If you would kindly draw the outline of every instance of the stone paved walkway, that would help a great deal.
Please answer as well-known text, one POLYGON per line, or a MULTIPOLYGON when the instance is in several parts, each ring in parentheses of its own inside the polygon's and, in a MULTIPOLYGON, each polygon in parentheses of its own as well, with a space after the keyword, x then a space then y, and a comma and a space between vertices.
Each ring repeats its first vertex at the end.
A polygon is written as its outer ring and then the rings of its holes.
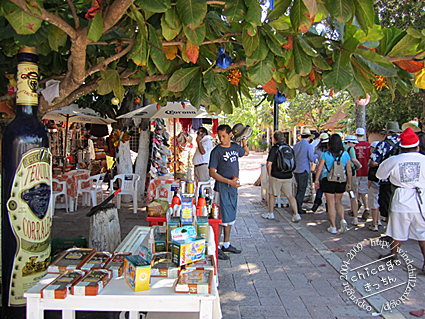
MULTIPOLYGON (((380 254, 388 252, 380 248, 370 247, 370 240, 379 240, 380 234, 367 229, 363 221, 356 227, 350 227, 348 233, 332 235, 325 230, 329 225, 324 205, 314 214, 302 215, 302 221, 297 224, 290 222, 292 212, 290 208, 277 208, 275 212, 276 220, 264 220, 260 214, 269 211, 260 197, 260 187, 246 185, 239 189, 239 206, 236 224, 231 237, 232 244, 244 251, 239 255, 230 255, 230 261, 220 261, 219 266, 220 295, 223 315, 226 319, 241 318, 245 319, 264 318, 372 318, 372 312, 364 311, 352 302, 344 291, 343 283, 338 272, 341 266, 342 261, 347 259, 346 255, 355 244, 362 243, 363 250, 357 254, 351 262, 351 269, 375 261, 380 254), (333 252, 328 249, 340 250, 342 252, 333 252)), ((384 318, 415 318, 408 313, 425 307, 425 276, 417 275, 415 288, 409 294, 409 301, 396 307, 391 313, 384 311, 384 318)), ((396 267, 390 272, 386 271, 367 279, 364 283, 381 283, 380 289, 365 293, 363 285, 357 285, 356 294, 360 298, 360 290, 366 295, 388 288, 379 280, 389 274, 398 283, 406 282, 408 275, 406 266, 403 262, 400 267, 396 267)), ((403 294, 406 284, 368 298, 378 309, 387 301, 396 300, 403 294)), ((409 241, 401 247, 408 252, 409 258, 414 260, 413 265, 418 268, 422 266, 422 259, 417 242, 409 241)), ((349 209, 349 196, 344 196, 344 206, 349 209)), ((382 261, 368 266, 369 270, 380 265, 385 265, 382 261)), ((305 204, 306 209, 312 204, 305 204)), ((349 223, 351 217, 346 217, 349 223)))

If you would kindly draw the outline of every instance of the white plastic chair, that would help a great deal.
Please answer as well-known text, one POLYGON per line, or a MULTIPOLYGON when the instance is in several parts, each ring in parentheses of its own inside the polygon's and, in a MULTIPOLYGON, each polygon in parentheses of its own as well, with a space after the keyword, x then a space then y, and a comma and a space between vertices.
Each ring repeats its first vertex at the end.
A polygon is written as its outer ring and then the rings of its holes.
POLYGON ((121 195, 131 195, 133 198, 133 211, 136 215, 138 206, 137 200, 137 196, 138 182, 140 180, 140 176, 137 174, 117 174, 110 182, 110 187, 111 195, 114 191, 113 186, 116 180, 119 180, 119 187, 121 188, 121 192, 117 196, 117 208, 120 209, 121 201, 121 195))
POLYGON ((67 182, 65 181, 59 181, 58 179, 52 178, 52 187, 54 183, 55 183, 62 186, 60 191, 52 191, 52 217, 53 215, 55 210, 55 206, 57 198, 58 197, 63 195, 65 199, 66 209, 67 214, 68 212, 68 205, 67 186, 67 182))
POLYGON ((90 196, 92 201, 92 205, 95 206, 97 205, 97 193, 101 194, 102 201, 104 200, 104 196, 102 186, 104 178, 106 173, 103 173, 92 176, 87 179, 78 180, 77 196, 75 200, 75 210, 77 210, 78 196, 82 193, 82 206, 90 206, 90 196), (89 182, 89 186, 83 188, 83 184, 85 184, 89 182))

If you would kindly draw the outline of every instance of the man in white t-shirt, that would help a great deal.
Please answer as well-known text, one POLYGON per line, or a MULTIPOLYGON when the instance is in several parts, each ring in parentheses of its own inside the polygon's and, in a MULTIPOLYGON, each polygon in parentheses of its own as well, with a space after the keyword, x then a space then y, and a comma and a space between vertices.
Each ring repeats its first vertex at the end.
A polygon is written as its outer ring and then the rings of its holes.
POLYGON ((386 234, 393 239, 391 249, 391 253, 380 257, 395 259, 397 258, 397 249, 403 241, 410 239, 417 240, 421 249, 424 260, 422 271, 425 272, 425 165, 425 156, 419 153, 419 138, 411 128, 407 128, 400 136, 400 145, 402 149, 402 154, 393 156, 382 162, 377 171, 376 176, 380 179, 389 179, 391 184, 395 186, 390 208, 389 220, 386 234))
POLYGON ((194 170, 195 180, 198 182, 206 182, 210 180, 210 178, 208 166, 211 152, 213 148, 213 144, 211 139, 207 131, 204 127, 199 127, 196 140, 198 146, 193 157, 194 170))

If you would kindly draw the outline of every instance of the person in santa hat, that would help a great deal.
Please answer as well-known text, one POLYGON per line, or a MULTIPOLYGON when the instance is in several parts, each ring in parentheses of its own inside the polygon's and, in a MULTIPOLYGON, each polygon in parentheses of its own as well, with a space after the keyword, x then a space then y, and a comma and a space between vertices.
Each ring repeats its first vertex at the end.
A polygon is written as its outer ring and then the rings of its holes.
POLYGON ((419 244, 424 260, 421 272, 425 272, 425 165, 425 156, 419 153, 419 138, 411 128, 407 128, 400 136, 400 145, 403 152, 399 155, 393 156, 382 162, 377 171, 376 176, 380 179, 388 179, 395 187, 390 207, 389 221, 387 227, 386 235, 392 238, 391 253, 385 255, 381 255, 380 258, 397 259, 397 248, 400 247, 402 242, 411 239, 417 240, 419 244))

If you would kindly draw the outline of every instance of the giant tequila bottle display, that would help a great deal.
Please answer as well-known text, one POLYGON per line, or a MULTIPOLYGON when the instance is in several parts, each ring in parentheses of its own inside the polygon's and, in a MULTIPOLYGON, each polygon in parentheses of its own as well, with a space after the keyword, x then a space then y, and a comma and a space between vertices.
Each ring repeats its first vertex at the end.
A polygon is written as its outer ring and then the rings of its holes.
POLYGON ((16 117, 5 129, 2 141, 2 257, 2 306, 3 318, 25 318, 25 308, 26 300, 23 296, 24 292, 37 283, 45 274, 50 261, 51 195, 51 155, 49 149, 48 134, 46 128, 37 117, 38 103, 38 56, 34 48, 22 48, 18 54, 17 90, 16 97, 16 117))

